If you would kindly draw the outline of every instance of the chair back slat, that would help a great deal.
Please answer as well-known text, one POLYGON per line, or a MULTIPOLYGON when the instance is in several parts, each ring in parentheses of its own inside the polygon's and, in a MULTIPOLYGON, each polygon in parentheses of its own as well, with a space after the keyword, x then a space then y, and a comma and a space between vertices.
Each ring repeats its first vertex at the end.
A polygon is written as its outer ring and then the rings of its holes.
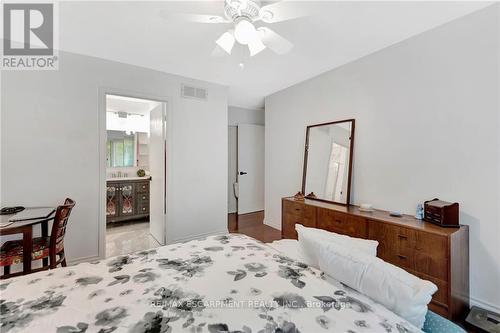
POLYGON ((66 230, 66 227, 72 210, 75 205, 75 201, 67 197, 63 205, 57 207, 54 220, 50 237, 50 247, 53 249, 62 242, 63 242, 66 230))

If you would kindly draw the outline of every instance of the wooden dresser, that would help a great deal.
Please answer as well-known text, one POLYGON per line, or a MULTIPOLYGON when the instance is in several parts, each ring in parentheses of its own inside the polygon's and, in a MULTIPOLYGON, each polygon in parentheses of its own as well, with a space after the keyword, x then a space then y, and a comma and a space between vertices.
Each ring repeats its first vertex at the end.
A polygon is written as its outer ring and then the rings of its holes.
POLYGON ((459 322, 464 320, 469 310, 469 226, 463 225, 458 228, 444 228, 420 221, 411 216, 391 217, 388 212, 379 210, 371 212, 363 212, 354 206, 347 207, 313 200, 297 201, 292 198, 282 198, 282 237, 297 239, 295 224, 318 228, 354 237, 377 240, 379 244, 377 252, 377 256, 386 261, 398 266, 419 277, 433 282, 438 286, 438 290, 434 295, 429 308, 433 311, 449 319, 459 322))

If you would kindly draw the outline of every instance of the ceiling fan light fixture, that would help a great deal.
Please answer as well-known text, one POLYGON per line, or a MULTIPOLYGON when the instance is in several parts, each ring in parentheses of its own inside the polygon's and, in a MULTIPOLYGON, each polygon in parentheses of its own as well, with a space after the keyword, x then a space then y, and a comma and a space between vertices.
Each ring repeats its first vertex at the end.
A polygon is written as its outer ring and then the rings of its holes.
POLYGON ((263 43, 259 37, 255 38, 250 42, 248 43, 248 47, 250 52, 250 56, 253 56, 259 53, 265 49, 266 47, 263 43))
POLYGON ((261 19, 265 22, 269 22, 270 21, 274 18, 274 14, 271 11, 267 10, 262 10, 262 13, 260 15, 261 19))
POLYGON ((235 39, 234 35, 232 31, 228 31, 224 33, 217 39, 216 44, 222 48, 223 50, 229 54, 231 54, 235 41, 235 39))
POLYGON ((226 4, 231 7, 238 10, 244 9, 247 5, 247 1, 245 0, 226 0, 226 4))
POLYGON ((249 44, 251 42, 257 38, 258 38, 257 32, 254 26, 251 22, 246 19, 241 19, 236 25, 235 27, 234 36, 239 43, 245 45, 249 44))

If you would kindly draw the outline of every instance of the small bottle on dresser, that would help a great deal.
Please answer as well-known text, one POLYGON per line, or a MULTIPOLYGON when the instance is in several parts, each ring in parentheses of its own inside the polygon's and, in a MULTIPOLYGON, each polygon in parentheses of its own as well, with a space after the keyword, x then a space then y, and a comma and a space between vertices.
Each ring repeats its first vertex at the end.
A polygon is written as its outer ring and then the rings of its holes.
POLYGON ((419 203, 418 205, 417 203, 415 218, 419 220, 422 220, 423 218, 424 210, 423 205, 419 203))

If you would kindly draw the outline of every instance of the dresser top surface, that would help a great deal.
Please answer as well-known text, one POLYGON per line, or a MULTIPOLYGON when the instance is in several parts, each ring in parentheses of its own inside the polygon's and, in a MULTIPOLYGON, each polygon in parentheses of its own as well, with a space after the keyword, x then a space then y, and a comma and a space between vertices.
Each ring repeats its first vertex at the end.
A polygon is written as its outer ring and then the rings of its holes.
POLYGON ((296 203, 303 204, 337 211, 343 213, 350 214, 368 219, 369 220, 373 220, 390 223, 398 226, 407 227, 437 234, 448 236, 458 231, 463 228, 469 228, 465 225, 461 225, 460 228, 450 228, 440 227, 428 222, 416 219, 416 218, 410 215, 403 215, 400 217, 396 217, 390 216, 390 212, 376 209, 370 212, 361 211, 358 207, 353 205, 349 206, 346 206, 308 199, 303 200, 305 201, 296 200, 292 197, 282 198, 284 200, 296 203))

